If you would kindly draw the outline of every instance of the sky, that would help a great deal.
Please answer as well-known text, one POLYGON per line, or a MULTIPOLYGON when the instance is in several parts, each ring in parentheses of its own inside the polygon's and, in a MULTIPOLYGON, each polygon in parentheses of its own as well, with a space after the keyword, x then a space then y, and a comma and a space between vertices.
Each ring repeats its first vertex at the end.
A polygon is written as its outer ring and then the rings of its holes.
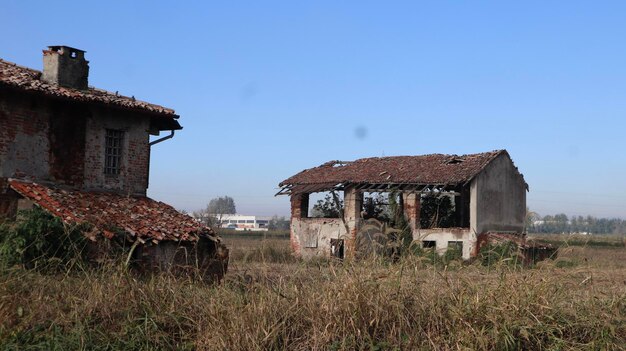
POLYGON ((42 69, 42 49, 49 45, 66 45, 85 50, 90 64, 89 84, 175 109, 184 128, 174 138, 152 147, 149 196, 188 211, 202 209, 214 196, 233 196, 240 214, 288 215, 288 197, 275 197, 279 182, 300 171, 330 160, 351 160, 364 157, 438 153, 465 154, 506 148, 529 184, 528 207, 542 215, 559 213, 626 218, 626 33, 626 2, 622 1, 314 1, 20 1, 0 0, 0 58, 33 68, 42 69))

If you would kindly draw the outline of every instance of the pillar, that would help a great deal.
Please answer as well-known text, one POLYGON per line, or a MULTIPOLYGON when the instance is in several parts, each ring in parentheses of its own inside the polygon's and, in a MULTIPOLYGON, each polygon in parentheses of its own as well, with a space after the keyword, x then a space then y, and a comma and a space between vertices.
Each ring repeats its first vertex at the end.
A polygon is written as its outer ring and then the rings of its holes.
POLYGON ((412 192, 412 193, 404 193, 404 211, 406 219, 409 224, 413 234, 413 238, 415 239, 419 237, 420 221, 420 216, 421 206, 420 199, 421 197, 419 193, 412 192))
POLYGON ((346 257, 353 257, 355 250, 355 242, 361 221, 361 213, 363 198, 363 194, 361 191, 354 188, 349 188, 344 191, 344 220, 347 232, 346 239, 344 244, 346 257))

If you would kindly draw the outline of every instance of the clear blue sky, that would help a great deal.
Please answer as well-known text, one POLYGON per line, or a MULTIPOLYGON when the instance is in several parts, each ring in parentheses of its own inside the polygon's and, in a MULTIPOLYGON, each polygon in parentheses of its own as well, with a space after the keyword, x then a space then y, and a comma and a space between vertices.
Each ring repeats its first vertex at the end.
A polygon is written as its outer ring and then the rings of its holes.
POLYGON ((202 209, 211 198, 222 195, 233 196, 240 213, 266 215, 289 213, 288 198, 273 198, 278 182, 299 171, 333 159, 347 160, 370 156, 439 153, 471 153, 506 148, 530 185, 528 206, 543 215, 564 212, 569 215, 626 216, 626 1, 551 1, 443 1, 421 2, 318 1, 308 3, 292 1, 159 2, 101 1, 0 1, 0 58, 41 70, 41 50, 48 45, 67 45, 86 50, 90 66, 90 84, 176 109, 184 129, 171 140, 153 147, 149 195, 184 210, 202 209))

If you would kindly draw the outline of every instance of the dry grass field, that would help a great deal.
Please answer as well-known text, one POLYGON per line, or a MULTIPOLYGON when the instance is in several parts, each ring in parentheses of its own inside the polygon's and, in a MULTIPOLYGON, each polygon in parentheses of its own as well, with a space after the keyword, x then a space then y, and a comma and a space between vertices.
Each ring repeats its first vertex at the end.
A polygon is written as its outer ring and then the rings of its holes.
POLYGON ((0 348, 4 350, 173 350, 575 350, 626 350, 626 248, 608 245, 570 245, 553 237, 563 246, 556 260, 543 262, 531 268, 514 267, 504 263, 486 267, 476 263, 451 262, 446 265, 433 265, 422 257, 410 256, 393 263, 372 260, 355 262, 314 261, 301 262, 291 256, 287 240, 226 236, 225 241, 231 249, 231 261, 226 279, 219 285, 210 286, 197 281, 169 276, 138 277, 114 266, 52 275, 46 275, 18 268, 6 269, 0 275, 0 348))

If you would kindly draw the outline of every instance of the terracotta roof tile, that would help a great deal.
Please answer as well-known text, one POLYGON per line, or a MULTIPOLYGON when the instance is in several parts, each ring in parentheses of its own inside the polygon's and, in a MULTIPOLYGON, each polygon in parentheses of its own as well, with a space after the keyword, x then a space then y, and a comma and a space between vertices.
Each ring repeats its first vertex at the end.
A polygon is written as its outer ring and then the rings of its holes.
POLYGON ((169 205, 146 197, 136 197, 104 192, 90 192, 66 189, 18 180, 12 179, 9 182, 10 187, 22 196, 33 201, 39 206, 53 215, 57 216, 67 223, 90 223, 106 237, 112 237, 115 230, 122 230, 126 232, 132 237, 144 242, 150 240, 155 242, 164 241, 196 241, 202 235, 214 237, 214 232, 209 228, 202 225, 189 216, 179 212, 169 205))
POLYGON ((408 184, 431 185, 456 185, 466 183, 475 177, 484 167, 501 154, 509 154, 504 150, 496 150, 496 151, 458 156, 457 155, 434 154, 415 156, 398 156, 365 158, 349 162, 331 161, 314 168, 307 169, 281 182, 278 186, 321 184, 356 184, 360 183, 381 184, 408 184))
POLYGON ((81 90, 45 83, 41 78, 42 72, 28 68, 0 59, 0 85, 4 85, 26 91, 38 93, 53 97, 69 99, 75 101, 102 103, 128 109, 139 110, 153 113, 172 120, 180 129, 180 125, 174 120, 178 117, 174 110, 158 105, 138 100, 133 97, 128 97, 115 93, 91 87, 86 90, 81 90))

